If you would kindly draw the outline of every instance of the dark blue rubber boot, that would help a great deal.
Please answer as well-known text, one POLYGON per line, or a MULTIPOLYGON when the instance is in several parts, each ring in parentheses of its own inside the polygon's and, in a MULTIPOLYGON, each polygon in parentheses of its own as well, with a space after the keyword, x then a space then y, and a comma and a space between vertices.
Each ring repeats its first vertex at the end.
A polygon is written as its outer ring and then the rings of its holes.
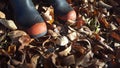
POLYGON ((15 18, 15 22, 21 26, 25 31, 27 31, 28 34, 33 37, 36 38, 40 37, 46 34, 47 30, 47 28, 46 24, 43 19, 40 15, 38 11, 36 10, 32 1, 33 0, 9 0, 11 5, 12 5, 13 11, 14 9, 15 18))
POLYGON ((68 20, 76 20, 76 13, 74 9, 68 4, 66 0, 47 0, 53 7, 56 15, 57 15, 59 19, 67 21, 68 20))

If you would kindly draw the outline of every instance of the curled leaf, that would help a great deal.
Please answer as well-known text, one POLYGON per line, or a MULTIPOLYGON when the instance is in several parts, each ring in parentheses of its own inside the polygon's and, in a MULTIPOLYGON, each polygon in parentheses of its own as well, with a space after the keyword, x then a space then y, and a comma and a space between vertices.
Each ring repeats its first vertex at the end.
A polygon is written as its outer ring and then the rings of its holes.
POLYGON ((86 26, 82 26, 79 30, 79 32, 85 34, 89 36, 92 35, 93 32, 86 26))
POLYGON ((79 28, 85 24, 85 22, 80 15, 77 19, 76 25, 78 29, 79 28))
POLYGON ((78 35, 77 37, 77 32, 73 32, 67 35, 70 40, 72 41, 76 39, 77 39, 78 35))
POLYGON ((60 37, 57 38, 55 43, 62 46, 67 45, 69 42, 68 38, 66 36, 62 36, 59 38, 60 37))
POLYGON ((104 18, 102 18, 100 19, 100 23, 101 23, 107 28, 111 27, 110 26, 109 22, 104 18))
POLYGON ((6 18, 5 14, 4 13, 0 11, 0 18, 6 18))
POLYGON ((42 13, 42 14, 44 18, 47 22, 47 23, 52 24, 54 21, 54 11, 52 7, 51 7, 47 8, 47 9, 45 13, 42 13))
POLYGON ((120 41, 120 35, 115 32, 111 32, 110 35, 112 37, 118 41, 120 41))
POLYGON ((68 56, 66 55, 70 54, 71 49, 72 49, 71 45, 64 50, 60 52, 59 53, 60 56, 68 56))
POLYGON ((55 38, 59 36, 60 35, 52 30, 48 30, 48 33, 55 38))
POLYGON ((111 7, 112 9, 112 6, 107 4, 101 0, 98 2, 98 4, 99 6, 110 9, 111 7))
POLYGON ((61 60, 61 65, 71 65, 75 64, 75 59, 74 55, 68 55, 70 56, 63 57, 62 62, 61 60))
POLYGON ((19 38, 19 42, 23 45, 28 45, 31 41, 31 40, 30 36, 26 35, 24 35, 19 38))
POLYGON ((11 45, 9 46, 7 51, 9 55, 13 55, 16 51, 16 46, 15 45, 11 45))
POLYGON ((12 30, 16 30, 17 28, 17 27, 13 21, 12 20, 0 19, 0 23, 1 23, 6 27, 12 30))
POLYGON ((12 31, 8 33, 8 36, 13 40, 18 38, 19 37, 24 36, 22 35, 27 35, 27 33, 23 31, 19 30, 14 30, 16 31, 12 31))
POLYGON ((91 50, 89 51, 84 55, 83 54, 80 58, 76 58, 76 65, 80 65, 84 67, 87 67, 91 65, 92 63, 92 59, 94 54, 91 50))

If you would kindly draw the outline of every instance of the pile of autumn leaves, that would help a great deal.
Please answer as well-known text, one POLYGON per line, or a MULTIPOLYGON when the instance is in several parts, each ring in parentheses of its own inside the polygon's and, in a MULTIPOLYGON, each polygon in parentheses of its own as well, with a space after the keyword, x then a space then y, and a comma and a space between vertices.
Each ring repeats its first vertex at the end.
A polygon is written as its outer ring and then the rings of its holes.
MULTIPOLYGON (((40 38, 36 39, 30 38, 30 36, 25 32, 21 30, 17 29, 17 27, 14 23, 14 21, 5 19, 5 14, 1 12, 0 14, 1 16, 0 23, 0 67, 3 68, 43 68, 41 67, 48 68, 69 68, 67 67, 74 68, 115 68, 119 67, 120 59, 120 55, 119 57, 120 51, 120 20, 119 15, 116 15, 117 11, 112 11, 111 13, 111 10, 113 6, 110 2, 105 1, 87 0, 67 0, 76 11, 77 13, 77 17, 76 24, 72 25, 70 25, 72 22, 67 22, 69 25, 67 24, 61 24, 61 22, 57 19, 56 18, 54 14, 54 10, 51 6, 47 7, 43 5, 42 6, 44 7, 38 8, 39 6, 38 4, 36 7, 39 11, 43 11, 42 14, 47 24, 48 28, 48 33, 44 36, 40 38), (12 22, 12 23, 9 22, 13 21, 12 22)), ((119 5, 116 3, 115 1, 116 5, 119 5)), ((62 22, 63 23, 65 23, 66 22, 62 22)))

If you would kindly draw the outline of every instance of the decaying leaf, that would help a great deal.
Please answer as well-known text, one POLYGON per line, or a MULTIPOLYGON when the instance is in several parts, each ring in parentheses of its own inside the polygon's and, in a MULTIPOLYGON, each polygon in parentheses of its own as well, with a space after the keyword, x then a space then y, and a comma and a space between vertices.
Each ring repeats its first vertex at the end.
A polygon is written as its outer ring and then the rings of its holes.
POLYGON ((31 59, 31 64, 33 67, 31 68, 36 68, 37 67, 37 63, 40 56, 38 55, 34 55, 31 59))
POLYGON ((87 67, 92 64, 92 59, 94 54, 91 50, 89 51, 84 55, 78 58, 77 57, 75 63, 76 61, 76 65, 82 65, 83 67, 87 67))
POLYGON ((67 35, 70 40, 72 41, 76 39, 77 39, 77 36, 78 38, 77 32, 71 32, 71 33, 67 35))
POLYGON ((85 25, 85 22, 80 15, 77 17, 76 27, 79 28, 81 28, 81 26, 85 25))
POLYGON ((107 28, 111 27, 110 26, 109 22, 104 18, 102 18, 100 19, 100 23, 101 23, 107 28))
POLYGON ((76 51, 78 51, 80 55, 83 54, 85 54, 86 50, 86 48, 80 45, 75 45, 75 44, 71 47, 76 51))
POLYGON ((85 34, 89 36, 92 35, 93 32, 90 30, 91 29, 86 26, 82 26, 79 30, 79 32, 85 34))
POLYGON ((116 19, 116 20, 119 25, 120 23, 120 18, 116 16, 113 17, 116 19))
POLYGON ((61 46, 64 46, 68 44, 69 42, 68 38, 66 36, 62 36, 57 38, 55 43, 61 46))
POLYGON ((59 53, 60 56, 68 56, 66 55, 70 54, 71 49, 72 49, 71 45, 64 50, 60 52, 59 53))
POLYGON ((29 35, 24 35, 19 38, 19 42, 23 45, 28 45, 31 41, 31 39, 29 35))
POLYGON ((99 6, 110 9, 111 8, 113 7, 107 4, 103 1, 99 1, 98 4, 99 6))
MULTIPOLYGON (((49 0, 45 0, 37 1, 39 0, 31 1, 34 3, 36 10, 43 14, 41 14, 48 27, 47 29, 48 31, 46 35, 42 37, 36 38, 30 38, 30 36, 25 32, 21 30, 16 30, 17 28, 13 20, 15 20, 14 14, 10 11, 12 11, 10 4, 5 0, 0 0, 0 52, 0 68, 52 68, 116 68, 120 67, 120 15, 120 1, 118 0, 66 0, 71 7, 75 10, 77 15, 77 19, 75 20, 68 20, 66 21, 58 20, 54 13, 54 7, 49 4, 48 5, 49 0)), ((60 13, 63 14, 63 15, 68 13, 60 13)), ((58 0, 60 1, 58 2, 62 1, 64 0, 58 0)), ((60 5, 65 7, 65 5, 60 5)), ((64 9, 65 11, 68 9, 64 9)))
POLYGON ((74 55, 68 55, 70 56, 63 57, 62 62, 61 60, 61 65, 65 65, 69 66, 70 65, 74 65, 75 63, 75 59, 74 55))
POLYGON ((15 45, 11 45, 9 46, 7 51, 9 55, 14 55, 14 54, 16 51, 16 46, 15 45))
POLYGON ((118 41, 120 41, 120 35, 115 32, 111 32, 110 35, 115 39, 118 41))
POLYGON ((112 48, 108 45, 107 44, 106 42, 105 44, 105 39, 97 34, 95 34, 95 39, 106 48, 112 50, 110 51, 114 51, 113 48, 112 48))
POLYGON ((45 11, 47 12, 43 13, 42 14, 47 23, 52 24, 54 21, 54 11, 52 7, 47 8, 45 11))
POLYGON ((59 36, 60 35, 52 30, 48 30, 48 33, 55 38, 59 36))
POLYGON ((0 11, 0 18, 6 18, 5 14, 4 13, 0 11))
POLYGON ((23 31, 19 30, 14 30, 16 31, 12 31, 8 33, 8 36, 13 40, 14 39, 18 39, 16 38, 20 37, 24 35, 27 35, 27 33, 23 31))
POLYGON ((0 23, 1 23, 6 27, 12 30, 16 30, 17 28, 17 27, 13 21, 12 20, 0 19, 0 23))

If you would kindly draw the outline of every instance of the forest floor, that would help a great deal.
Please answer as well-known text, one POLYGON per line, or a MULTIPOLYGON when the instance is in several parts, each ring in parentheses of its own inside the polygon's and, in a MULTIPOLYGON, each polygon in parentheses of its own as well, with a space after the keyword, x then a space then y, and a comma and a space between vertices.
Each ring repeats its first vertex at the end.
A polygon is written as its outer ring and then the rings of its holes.
POLYGON ((36 8, 41 14, 46 22, 48 30, 47 34, 45 36, 35 39, 31 38, 24 30, 21 30, 17 29, 17 27, 14 22, 14 19, 9 3, 4 2, 4 1, 0 3, 0 11, 1 9, 0 16, 0 68, 119 68, 120 66, 120 5, 119 0, 67 0, 70 5, 74 8, 77 14, 77 20, 75 21, 66 21, 68 22, 60 21, 58 20, 54 13, 54 10, 52 6, 49 6, 45 3, 41 1, 36 3, 37 2, 33 2, 36 4, 36 8), (71 24, 74 23, 75 22, 75 24, 71 24))

